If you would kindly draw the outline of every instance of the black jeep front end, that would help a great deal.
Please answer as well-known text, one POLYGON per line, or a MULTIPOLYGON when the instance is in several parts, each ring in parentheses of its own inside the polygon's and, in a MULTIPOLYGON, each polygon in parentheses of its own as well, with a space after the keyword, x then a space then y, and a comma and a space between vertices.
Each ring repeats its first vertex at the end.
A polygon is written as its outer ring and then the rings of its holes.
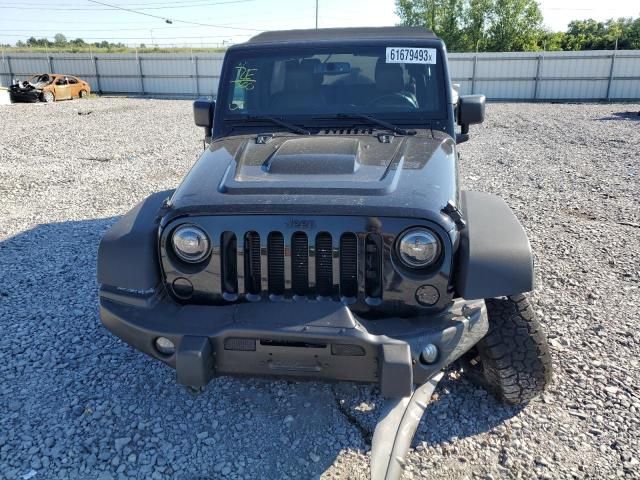
POLYGON ((495 196, 458 191, 456 139, 455 121, 467 132, 468 124, 483 120, 484 97, 464 97, 453 106, 444 45, 433 34, 414 29, 354 29, 344 41, 319 39, 337 31, 315 32, 309 37, 293 32, 289 43, 266 33, 228 50, 220 83, 219 101, 194 103, 195 122, 205 128, 210 144, 176 191, 154 194, 122 218, 105 236, 100 245, 98 271, 102 323, 124 340, 176 369, 179 382, 198 387, 221 374, 273 375, 379 383, 386 396, 402 397, 472 347, 488 330, 483 299, 531 290, 534 271, 527 237, 508 207, 495 196))
MULTIPOLYGON (((318 139, 312 136, 274 135, 268 144, 260 143, 260 135, 215 139, 176 191, 154 194, 122 218, 101 240, 98 264, 102 321, 111 331, 144 352, 176 368, 179 383, 202 387, 215 375, 275 375, 302 378, 379 383, 385 396, 402 397, 474 346, 488 331, 487 317, 483 299, 531 289, 533 269, 528 241, 517 219, 499 197, 475 192, 460 192, 460 212, 449 201, 456 196, 452 140, 444 134, 393 136, 384 143, 368 133, 347 136, 359 147, 333 165, 334 173, 314 177, 305 153, 318 139), (438 255, 430 265, 416 269, 400 259, 399 242, 415 229, 429 231, 439 240, 438 255), (181 259, 172 239, 184 228, 200 230, 207 240, 206 254, 195 263, 181 259), (390 149, 384 163, 380 163, 380 149, 390 149), (283 171, 278 165, 284 157, 288 168, 283 171), (410 192, 413 203, 408 205, 406 192, 410 192), (322 186, 330 174, 333 183, 322 186), (268 160, 270 169, 258 168, 268 160), (422 187, 428 194, 415 194, 422 187), (293 141, 296 152, 286 145, 293 141)), ((327 156, 340 142, 317 147, 327 156)))
POLYGON ((179 383, 200 388, 217 375, 270 375, 321 380, 378 383, 384 396, 393 398, 375 433, 371 468, 375 478, 397 478, 413 433, 444 367, 464 355, 470 366, 482 364, 485 375, 506 402, 525 403, 547 385, 551 372, 546 341, 524 296, 507 297, 533 290, 533 261, 526 233, 505 202, 493 195, 458 190, 457 143, 468 139, 468 126, 484 119, 484 96, 453 97, 443 42, 425 29, 386 28, 276 32, 262 34, 226 52, 217 101, 201 100, 194 103, 195 123, 204 128, 208 147, 176 190, 152 195, 128 213, 107 232, 99 247, 100 318, 108 329, 133 346, 176 369, 179 383))
POLYGON ((140 350, 176 368, 178 381, 189 386, 204 386, 214 375, 277 375, 304 378, 379 383, 384 396, 403 397, 411 393, 414 382, 420 384, 472 347, 488 331, 484 301, 455 298, 451 279, 453 263, 453 242, 446 230, 431 221, 402 218, 316 215, 297 216, 277 215, 181 216, 158 224, 145 216, 148 211, 163 220, 162 195, 150 198, 113 227, 101 244, 101 316, 106 327, 140 350), (417 274, 400 265, 396 252, 397 237, 417 226, 433 229, 442 240, 443 248, 437 263, 429 270, 417 274), (199 226, 212 242, 206 260, 195 267, 180 260, 172 249, 170 237, 182 225, 199 226), (158 247, 161 269, 148 268, 141 260, 145 253, 152 254, 158 247), (135 283, 120 286, 123 271, 136 271, 135 283), (170 340, 176 351, 159 349, 157 339, 170 340), (436 350, 430 357, 422 354, 427 347, 436 350))

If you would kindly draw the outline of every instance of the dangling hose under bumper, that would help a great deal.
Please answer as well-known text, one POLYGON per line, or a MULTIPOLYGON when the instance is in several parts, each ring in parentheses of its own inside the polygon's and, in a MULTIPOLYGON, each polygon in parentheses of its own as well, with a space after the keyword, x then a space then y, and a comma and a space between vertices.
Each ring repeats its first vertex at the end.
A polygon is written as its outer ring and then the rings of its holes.
POLYGON ((443 378, 443 373, 439 372, 428 381, 419 387, 408 397, 388 399, 382 409, 381 416, 373 435, 371 450, 371 480, 392 480, 400 479, 405 465, 405 459, 418 426, 433 393, 439 381, 443 378))

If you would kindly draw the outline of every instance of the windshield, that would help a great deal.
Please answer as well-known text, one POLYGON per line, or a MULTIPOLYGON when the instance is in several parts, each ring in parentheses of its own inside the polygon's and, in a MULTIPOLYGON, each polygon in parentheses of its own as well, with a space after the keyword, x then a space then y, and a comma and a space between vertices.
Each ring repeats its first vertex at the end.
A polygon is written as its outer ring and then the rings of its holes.
POLYGON ((442 62, 439 51, 431 48, 394 48, 382 47, 343 47, 268 51, 258 54, 239 51, 231 57, 227 69, 230 73, 227 86, 221 106, 227 119, 266 115, 287 116, 310 116, 357 113, 389 118, 418 117, 441 117, 445 115, 442 62))
POLYGON ((40 75, 35 75, 30 78, 29 81, 30 83, 35 84, 43 83, 47 83, 51 81, 51 77, 47 74, 38 74, 40 75))

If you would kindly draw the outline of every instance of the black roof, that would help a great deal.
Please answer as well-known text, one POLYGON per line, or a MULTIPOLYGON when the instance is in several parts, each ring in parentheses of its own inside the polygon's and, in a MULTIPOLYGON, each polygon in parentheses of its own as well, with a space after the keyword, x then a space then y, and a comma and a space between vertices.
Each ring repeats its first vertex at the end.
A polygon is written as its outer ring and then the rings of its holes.
POLYGON ((251 38, 242 45, 252 45, 286 43, 343 42, 369 40, 435 40, 439 38, 432 31, 421 27, 357 27, 355 28, 333 28, 317 29, 270 31, 261 33, 251 38))

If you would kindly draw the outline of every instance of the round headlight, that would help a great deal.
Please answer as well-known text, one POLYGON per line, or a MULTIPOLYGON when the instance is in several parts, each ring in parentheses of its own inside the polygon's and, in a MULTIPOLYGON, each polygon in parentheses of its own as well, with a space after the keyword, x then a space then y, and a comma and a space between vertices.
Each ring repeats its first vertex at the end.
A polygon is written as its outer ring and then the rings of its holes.
POLYGON ((404 233, 398 241, 398 254, 403 263, 408 267, 417 268, 427 267, 437 260, 440 254, 441 247, 437 236, 429 230, 425 228, 413 228, 404 233))
POLYGON ((197 263, 205 259, 209 252, 210 244, 209 240, 205 232, 199 228, 191 225, 178 227, 173 234, 172 239, 172 243, 174 251, 179 258, 184 261, 190 263, 197 263))

